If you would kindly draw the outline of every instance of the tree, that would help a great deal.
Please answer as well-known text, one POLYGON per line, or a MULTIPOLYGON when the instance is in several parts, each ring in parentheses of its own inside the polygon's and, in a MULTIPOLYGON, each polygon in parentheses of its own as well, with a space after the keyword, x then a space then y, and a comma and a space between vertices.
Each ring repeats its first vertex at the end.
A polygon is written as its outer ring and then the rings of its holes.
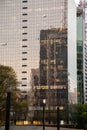
POLYGON ((11 89, 12 92, 15 91, 18 84, 17 77, 15 72, 12 67, 1 65, 0 66, 0 114, 1 114, 3 118, 3 120, 5 116, 3 116, 4 114, 6 103, 6 95, 8 90, 11 89))
POLYGON ((77 123, 79 128, 84 128, 86 126, 87 122, 87 104, 80 104, 78 105, 77 118, 77 123))
POLYGON ((18 83, 15 71, 13 70, 14 69, 8 66, 6 66, 0 65, 0 102, 2 100, 3 96, 5 96, 6 93, 8 89, 11 89, 11 91, 15 90, 18 84, 18 83))
POLYGON ((1 121, 5 121, 5 113, 7 93, 7 91, 10 91, 11 89, 11 111, 9 111, 13 114, 11 115, 10 113, 10 119, 14 121, 15 124, 16 122, 16 120, 19 119, 19 115, 20 117, 20 119, 25 119, 23 120, 27 119, 28 107, 27 98, 26 94, 25 96, 22 95, 20 90, 18 89, 17 88, 17 87, 19 83, 17 80, 17 77, 15 72, 13 68, 12 67, 0 65, 0 119, 1 121), (15 116, 14 118, 14 114, 15 112, 15 116))
POLYGON ((87 130, 86 126, 87 128, 86 123, 87 125, 87 104, 71 104, 69 107, 69 119, 70 121, 74 128, 75 127, 82 129, 80 128, 86 128, 87 130))

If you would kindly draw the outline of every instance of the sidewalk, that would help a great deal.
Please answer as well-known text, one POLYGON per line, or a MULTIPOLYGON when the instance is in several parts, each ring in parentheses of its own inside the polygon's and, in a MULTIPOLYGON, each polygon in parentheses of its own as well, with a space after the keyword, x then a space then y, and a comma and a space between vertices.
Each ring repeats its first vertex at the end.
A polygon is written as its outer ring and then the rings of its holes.
MULTIPOLYGON (((10 126, 10 129, 8 130, 43 130, 43 127, 41 126, 10 126)), ((55 127, 45 127, 45 130, 57 130, 57 128, 55 127)), ((82 130, 84 129, 79 129, 65 128, 60 128, 60 130, 82 130)), ((5 128, 5 126, 0 126, 0 130, 4 130, 5 128)))

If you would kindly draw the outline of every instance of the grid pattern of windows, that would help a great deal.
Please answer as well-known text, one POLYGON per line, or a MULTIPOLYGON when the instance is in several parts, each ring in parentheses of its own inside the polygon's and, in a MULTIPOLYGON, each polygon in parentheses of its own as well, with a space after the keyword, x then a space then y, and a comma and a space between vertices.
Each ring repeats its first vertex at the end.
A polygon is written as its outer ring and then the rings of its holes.
MULTIPOLYGON (((1 16, 2 20, 0 26, 0 33, 1 39, 0 39, 2 43, 7 43, 7 45, 6 46, 2 46, 0 50, 0 56, 3 55, 3 59, 1 56, 0 59, 1 63, 7 65, 9 65, 13 67, 17 74, 20 85, 19 87, 22 89, 28 89, 32 88, 36 86, 41 89, 45 89, 49 88, 49 81, 47 80, 51 80, 50 88, 52 89, 57 88, 57 90, 60 89, 64 89, 67 93, 67 4, 67 0, 30 0, 32 1, 26 0, 4 0, 4 3, 1 2, 0 5, 4 5, 3 6, 0 11, 1 11, 0 18, 1 16), (32 70, 38 73, 34 77, 34 73, 32 74, 32 70), (46 73, 50 73, 51 78, 49 79, 46 73), (45 81, 46 82, 42 84, 41 81, 45 81), (44 34, 40 32, 43 30, 44 34), (35 79, 31 79, 31 74, 33 78, 35 79), (46 32, 46 31, 48 31, 48 36, 46 32), (45 75, 42 73, 44 71, 45 75), (61 86, 63 85, 64 87, 61 86)), ((67 95, 66 98, 67 100, 67 95)))
POLYGON ((28 1, 27 0, 23 0, 22 3, 22 29, 23 27, 22 32, 22 65, 23 63, 22 68, 22 73, 21 71, 22 77, 22 87, 27 86, 29 85, 27 83, 30 81, 26 81, 30 79, 28 78, 27 80, 27 73, 26 73, 28 69, 27 60, 28 60, 27 57, 27 52, 28 48, 27 50, 28 46, 27 43, 28 45, 28 40, 27 36, 28 34, 28 30, 26 30, 27 26, 28 19, 28 15, 27 11, 28 7, 28 1), (24 48, 26 48, 26 51, 24 51, 24 48), (25 70, 26 67, 26 72, 25 70))
MULTIPOLYGON (((33 100, 31 104, 28 106, 32 105, 36 108, 39 104, 40 108, 41 108, 43 98, 46 98, 46 109, 56 109, 57 106, 63 106, 66 111, 68 100, 68 58, 68 44, 69 46, 73 42, 72 37, 68 37, 69 33, 67 21, 68 19, 68 2, 74 3, 73 2, 73 0, 0 0, 0 64, 10 66, 15 70, 19 82, 18 87, 19 88, 23 91, 29 91, 29 95, 28 97, 33 100), (69 38, 72 40, 69 44, 67 43, 69 38)), ((35 112, 33 113, 29 113, 29 117, 31 114, 31 116, 35 114, 35 112)), ((73 50, 72 57, 74 57, 73 55, 74 51, 73 50)), ((27 119, 31 119, 33 117, 31 117, 27 119)))

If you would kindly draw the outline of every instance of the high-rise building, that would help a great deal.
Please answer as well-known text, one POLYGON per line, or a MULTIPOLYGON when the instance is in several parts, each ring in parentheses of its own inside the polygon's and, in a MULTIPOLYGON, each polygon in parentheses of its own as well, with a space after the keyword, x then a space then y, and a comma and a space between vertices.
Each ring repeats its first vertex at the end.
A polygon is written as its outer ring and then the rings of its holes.
MULTIPOLYGON (((69 97, 70 95, 70 93, 74 93, 75 94, 74 97, 77 97, 77 93, 76 95, 77 89, 77 53, 76 38, 76 21, 77 23, 76 18, 76 6, 74 2, 75 1, 69 0, 68 1, 68 31, 67 29, 68 36, 67 34, 68 40, 68 57, 67 55, 68 59, 68 87, 69 97), (75 20, 72 20, 73 19, 75 20)), ((74 103, 77 103, 77 99, 73 101, 74 103)), ((72 103, 71 98, 69 98, 69 104, 71 101, 72 103)))
POLYGON ((79 103, 83 103, 84 101, 84 96, 83 89, 84 91, 83 84, 83 9, 79 6, 78 5, 77 12, 77 102, 79 103))
POLYGON ((83 103, 87 103, 87 0, 80 0, 79 8, 83 9, 82 10, 82 16, 83 14, 82 21, 83 26, 82 24, 83 27, 82 29, 84 30, 82 30, 83 36, 82 34, 83 38, 82 36, 83 40, 82 38, 83 42, 83 103))
MULTIPOLYGON (((4 0, 0 1, 0 2, 0 54, 0 64, 11 66, 12 66, 16 73, 17 73, 18 81, 21 83, 18 87, 22 90, 29 90, 31 87, 31 74, 32 70, 34 70, 38 68, 38 70, 41 69, 42 62, 46 63, 46 61, 41 61, 41 59, 47 56, 45 53, 46 51, 44 46, 43 50, 42 51, 41 47, 43 40, 42 41, 43 33, 46 33, 47 37, 48 38, 44 40, 44 42, 49 42, 52 47, 46 52, 49 53, 50 50, 51 52, 52 57, 50 55, 48 59, 51 62, 49 71, 51 78, 48 77, 43 80, 44 76, 42 79, 41 83, 41 87, 43 83, 43 88, 47 86, 48 79, 51 80, 50 82, 53 87, 55 83, 58 86, 64 87, 68 89, 68 85, 64 85, 69 83, 68 82, 68 72, 70 75, 69 74, 70 83, 70 87, 71 89, 76 88, 76 78, 77 80, 76 73, 76 9, 74 0, 4 0), (58 50, 54 51, 53 52, 52 48, 58 50), (59 34, 61 38, 57 39, 59 34), (62 41, 65 44, 61 44, 62 41), (67 46, 63 46, 63 45, 67 44, 67 46), (60 47, 59 42, 62 46, 60 47), (56 47, 56 49, 54 45, 58 46, 56 47), (49 59, 51 58, 53 59, 51 60, 49 59), (62 69, 65 68, 65 70, 62 69), (47 34, 48 31, 48 36, 47 34), (57 58, 58 55, 58 60, 57 58), (64 58, 65 55, 65 60, 64 58), (57 65, 56 67, 54 66, 57 65)), ((44 70, 47 70, 46 66, 44 66, 44 70)))
POLYGON ((68 68, 67 63, 68 65, 67 50, 67 28, 63 27, 64 28, 55 28, 47 30, 41 30, 40 35, 40 86, 42 89, 46 89, 44 91, 46 92, 42 98, 44 98, 46 96, 48 104, 54 107, 58 105, 61 106, 65 106, 67 104, 68 100, 68 68), (54 96, 54 100, 51 104, 52 99, 53 99, 52 95, 55 95, 54 96), (57 101, 54 103, 55 99, 57 101), (50 104, 49 102, 50 99, 50 104), (53 94, 52 93, 53 91, 53 94))

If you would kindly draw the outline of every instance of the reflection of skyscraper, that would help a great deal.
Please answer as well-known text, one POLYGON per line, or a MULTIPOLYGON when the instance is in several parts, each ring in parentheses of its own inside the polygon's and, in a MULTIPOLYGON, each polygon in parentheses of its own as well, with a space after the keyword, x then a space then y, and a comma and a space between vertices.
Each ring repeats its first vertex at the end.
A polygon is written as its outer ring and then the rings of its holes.
POLYGON ((39 69, 32 69, 31 72, 31 84, 30 82, 32 89, 39 88, 39 83, 40 85, 39 81, 40 83, 39 79, 40 75, 39 74, 39 69))
MULTIPOLYGON (((0 64, 11 66, 13 67, 17 74, 18 81, 20 82, 20 86, 18 87, 24 90, 28 90, 31 88, 30 83, 30 75, 32 68, 34 69, 39 68, 40 54, 40 44, 39 38, 40 34, 40 30, 48 30, 49 27, 49 33, 51 29, 52 28, 67 28, 68 39, 67 39, 69 44, 68 45, 68 70, 70 74, 70 77, 74 82, 72 86, 76 88, 76 69, 76 61, 75 57, 76 53, 75 54, 76 47, 75 49, 76 46, 75 41, 76 43, 75 34, 76 33, 75 26, 76 23, 75 18, 75 4, 73 0, 1 0, 0 3, 0 31, 0 64), (5 45, 1 44, 3 43, 8 43, 5 45), (72 16, 74 20, 71 19, 72 16)), ((63 62, 57 64, 61 64, 57 67, 55 65, 52 60, 50 68, 51 66, 52 68, 54 64, 55 71, 53 71, 51 67, 51 70, 52 71, 51 76, 56 81, 50 81, 51 87, 52 87, 54 83, 59 86, 59 82, 61 79, 62 73, 61 76, 56 75, 56 70, 60 70, 58 68, 61 68, 63 62), (54 74, 52 74, 53 72, 55 72, 54 74)), ((53 57, 48 57, 53 59, 54 56, 58 55, 54 53, 53 57)), ((55 49, 53 45, 55 44, 51 45, 51 48, 55 49)), ((49 42, 51 36, 47 36, 49 38, 49 42)), ((51 39, 53 43, 56 42, 52 40, 52 37, 51 39)), ((57 33, 54 30, 53 34, 54 36, 54 32, 57 33)), ((48 80, 52 79, 52 78, 46 77, 50 79, 48 80)), ((46 83, 44 87, 47 87, 46 83)))
MULTIPOLYGON (((51 97, 53 98, 52 95, 51 95, 53 90, 55 90, 56 94, 54 94, 56 99, 53 99, 57 101, 56 102, 54 105, 55 106, 59 104, 60 105, 65 105, 67 103, 68 99, 68 86, 67 81, 68 83, 67 72, 67 40, 67 29, 65 28, 59 28, 57 29, 41 30, 40 35, 40 85, 42 89, 48 89, 48 90, 50 94, 46 95, 48 96, 46 97, 51 99, 49 100, 52 100, 51 97), (49 95, 50 95, 50 97, 48 97, 49 95), (58 97, 58 101, 57 99, 58 97)), ((51 105, 53 105, 52 103, 51 105)))
POLYGON ((51 26, 56 27, 58 27, 67 26, 65 17, 66 17, 67 8, 66 10, 67 0, 54 0, 56 1, 42 0, 13 0, 11 1, 7 0, 3 0, 5 1, 0 1, 0 12, 1 12, 0 16, 1 20, 0 25, 0 34, 1 38, 0 39, 0 43, 6 43, 8 44, 5 46, 3 46, 0 44, 0 64, 8 65, 13 67, 17 74, 18 80, 20 82, 20 86, 19 87, 24 90, 29 90, 30 86, 30 73, 32 68, 37 69, 35 68, 39 68, 39 42, 38 38, 40 30, 42 30, 42 28, 50 28, 51 26), (58 19, 58 17, 60 14, 60 19, 58 19))

